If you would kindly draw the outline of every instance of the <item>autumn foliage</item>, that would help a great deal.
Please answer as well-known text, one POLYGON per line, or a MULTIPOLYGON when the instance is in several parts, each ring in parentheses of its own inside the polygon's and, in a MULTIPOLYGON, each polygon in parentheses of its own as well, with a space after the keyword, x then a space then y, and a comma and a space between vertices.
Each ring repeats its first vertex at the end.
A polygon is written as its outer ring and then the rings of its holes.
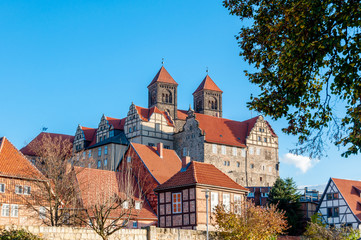
POLYGON ((242 239, 257 240, 261 240, 276 239, 277 235, 282 234, 287 228, 287 222, 283 212, 278 211, 274 205, 267 207, 256 206, 251 201, 247 201, 243 206, 240 214, 226 211, 222 206, 217 206, 215 213, 215 221, 218 229, 223 239, 230 240, 242 239))

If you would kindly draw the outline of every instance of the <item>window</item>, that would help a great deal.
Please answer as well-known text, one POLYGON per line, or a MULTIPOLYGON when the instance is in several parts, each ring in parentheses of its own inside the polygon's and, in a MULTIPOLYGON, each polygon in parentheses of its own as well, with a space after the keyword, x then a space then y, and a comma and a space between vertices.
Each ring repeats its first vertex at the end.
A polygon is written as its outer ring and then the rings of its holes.
POLYGON ((130 126, 129 128, 129 133, 133 132, 132 131, 132 128, 130 126))
POLYGON ((256 149, 256 154, 259 155, 260 155, 261 151, 261 149, 259 148, 256 149))
POLYGON ((168 145, 164 145, 165 150, 166 149, 170 149, 170 146, 168 145))
POLYGON ((140 210, 141 208, 141 203, 139 202, 135 202, 135 208, 136 210, 140 210))
POLYGON ((217 145, 216 144, 212 144, 212 151, 215 155, 217 152, 217 145))
POLYGON ((29 195, 31 194, 31 187, 29 186, 24 186, 24 194, 29 195))
POLYGON ((153 143, 148 143, 148 146, 154 147, 156 145, 153 143))
POLYGON ((211 192, 211 211, 215 211, 215 209, 218 204, 218 192, 211 192))
POLYGON ((267 138, 264 138, 264 142, 267 143, 267 138))
POLYGON ((108 146, 105 146, 104 149, 104 154, 107 155, 108 153, 108 146))
POLYGON ((99 141, 101 142, 102 141, 102 137, 101 136, 99 141))
POLYGON ((0 183, 0 193, 4 193, 5 191, 5 184, 4 183, 0 183))
POLYGON ((264 192, 266 193, 261 193, 261 197, 263 197, 267 198, 268 197, 268 193, 264 192))
POLYGON ((254 192, 249 192, 247 197, 252 198, 254 197, 254 192))
POLYGON ((226 155, 226 146, 222 145, 221 147, 221 151, 223 155, 226 155))
POLYGON ((332 208, 331 206, 331 208, 327 208, 327 215, 328 219, 330 217, 338 217, 339 215, 339 208, 337 207, 332 208))
POLYGON ((40 207, 39 210, 39 218, 41 219, 45 219, 46 217, 46 208, 44 207, 40 207))
POLYGON ((124 209, 128 209, 129 207, 129 202, 128 201, 124 201, 122 205, 124 209))
POLYGON ((18 205, 14 204, 12 204, 11 207, 11 217, 18 217, 18 205))
POLYGON ((260 178, 260 182, 262 182, 263 178, 261 176, 260 178))
POLYGON ((83 152, 83 158, 84 160, 86 156, 86 152, 83 152))
POLYGON ((88 153, 88 158, 91 158, 92 154, 91 156, 91 150, 89 150, 88 153))
POLYGON ((183 149, 183 156, 187 156, 187 148, 185 146, 183 149))
POLYGON ((333 193, 333 199, 338 199, 339 198, 338 193, 333 193))
POLYGON ((241 214, 241 195, 235 194, 234 197, 234 213, 239 214, 241 214))
POLYGON ((228 165, 227 164, 227 161, 224 161, 224 166, 228 165))
POLYGON ((259 141, 261 141, 261 137, 259 135, 258 140, 259 141))
POLYGON ((230 166, 230 161, 227 161, 227 166, 230 166))
POLYGON ((279 169, 279 164, 277 164, 275 166, 277 172, 279 169))
POLYGON ((226 211, 230 211, 230 194, 225 194, 224 192, 223 197, 223 202, 224 208, 226 211))
POLYGON ((107 166, 107 159, 105 159, 104 162, 104 166, 107 166))
POLYGON ((233 156, 237 156, 237 149, 238 148, 234 147, 232 149, 232 154, 233 156))
POLYGON ((246 152, 245 149, 242 149, 241 152, 241 156, 244 157, 246 156, 246 152))
POLYGON ((131 156, 127 156, 127 162, 130 163, 131 161, 131 156))
POLYGON ((253 169, 254 168, 254 164, 250 164, 250 168, 253 169))
POLYGON ((98 156, 102 156, 101 155, 102 150, 100 146, 98 149, 98 156))
POLYGON ((101 160, 98 160, 97 164, 97 168, 101 168, 101 160))
POLYGON ((138 226, 137 221, 133 221, 133 228, 138 228, 138 226))
POLYGON ((254 150, 253 147, 250 147, 249 149, 249 153, 253 155, 254 154, 254 150))
POLYGON ((182 206, 181 197, 181 193, 173 193, 172 196, 172 205, 173 213, 181 213, 181 204, 182 206))
POLYGON ((133 129, 134 133, 137 129, 136 126, 134 126, 133 129))
POLYGON ((271 174, 272 170, 272 167, 269 167, 269 171, 271 174))
POLYGON ((5 217, 8 217, 10 214, 10 205, 8 204, 2 204, 2 211, 1 215, 5 217))
POLYGON ((155 126, 156 130, 155 128, 156 131, 160 131, 160 123, 156 123, 155 126))
POLYGON ((109 137, 113 137, 114 135, 114 131, 109 131, 109 137))
POLYGON ((237 166, 239 169, 240 165, 240 162, 237 162, 237 166))
POLYGON ((23 192, 23 187, 19 185, 16 185, 15 188, 15 193, 18 194, 22 194, 23 192))

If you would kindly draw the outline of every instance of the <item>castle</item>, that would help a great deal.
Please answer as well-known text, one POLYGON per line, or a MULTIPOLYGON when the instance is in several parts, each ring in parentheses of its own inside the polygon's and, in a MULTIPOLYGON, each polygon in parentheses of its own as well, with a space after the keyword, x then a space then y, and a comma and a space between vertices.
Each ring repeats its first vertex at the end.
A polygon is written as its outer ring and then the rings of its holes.
POLYGON ((95 167, 101 169, 116 170, 130 142, 139 143, 144 145, 153 146, 162 143, 165 149, 174 149, 179 157, 190 156, 191 160, 200 162, 211 163, 238 183, 244 186, 272 186, 279 175, 278 138, 270 125, 261 115, 242 122, 222 118, 222 92, 208 74, 193 93, 193 109, 183 110, 178 109, 177 102, 177 92, 178 84, 163 66, 148 86, 148 108, 143 108, 132 103, 125 118, 119 119, 108 117, 103 115, 97 128, 90 128, 79 125, 76 131, 73 144, 75 152, 82 154, 82 158, 91 158, 95 160, 95 167))

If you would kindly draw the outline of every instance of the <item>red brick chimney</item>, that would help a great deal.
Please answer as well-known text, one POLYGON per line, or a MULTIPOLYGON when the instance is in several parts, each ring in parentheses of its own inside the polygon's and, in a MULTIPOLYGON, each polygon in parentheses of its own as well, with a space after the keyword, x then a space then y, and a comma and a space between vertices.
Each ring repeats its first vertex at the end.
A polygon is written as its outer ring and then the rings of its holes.
POLYGON ((157 151, 160 158, 163 158, 163 142, 162 144, 161 142, 157 144, 157 151))
POLYGON ((186 168, 186 166, 189 165, 187 164, 191 162, 191 158, 188 156, 184 156, 182 159, 182 168, 186 168))

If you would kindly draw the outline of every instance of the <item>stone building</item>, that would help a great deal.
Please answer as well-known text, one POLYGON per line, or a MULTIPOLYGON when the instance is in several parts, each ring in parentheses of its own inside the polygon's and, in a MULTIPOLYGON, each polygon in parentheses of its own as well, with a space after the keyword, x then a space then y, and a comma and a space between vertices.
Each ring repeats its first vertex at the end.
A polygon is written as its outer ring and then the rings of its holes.
POLYGON ((32 196, 33 193, 39 190, 39 185, 46 182, 45 178, 36 167, 32 165, 22 153, 15 148, 7 138, 3 137, 0 140, 0 204, 1 208, 0 221, 0 225, 42 225, 46 212, 45 206, 36 206, 32 196), (38 210, 36 211, 31 209, 26 206, 30 203, 38 210), (39 215, 40 212, 43 215, 39 215))
POLYGON ((190 162, 189 156, 182 159, 182 168, 166 182, 156 187, 154 191, 158 193, 158 226, 165 228, 176 228, 205 230, 207 221, 207 202, 208 200, 208 219, 210 230, 215 230, 214 225, 215 224, 213 214, 216 206, 222 204, 226 210, 238 213, 241 213, 241 209, 247 196, 248 190, 235 182, 212 164, 202 163, 194 161, 190 162), (209 198, 207 199, 204 191, 208 191, 209 198))

